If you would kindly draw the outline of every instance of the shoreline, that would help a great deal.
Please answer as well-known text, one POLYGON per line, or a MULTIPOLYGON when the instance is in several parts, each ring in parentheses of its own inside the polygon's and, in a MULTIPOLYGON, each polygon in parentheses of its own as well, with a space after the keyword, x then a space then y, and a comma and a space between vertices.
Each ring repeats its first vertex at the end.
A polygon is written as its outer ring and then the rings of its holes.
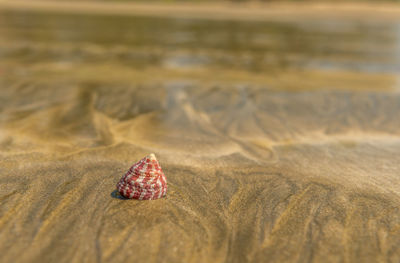
POLYGON ((173 18, 224 20, 265 21, 286 21, 302 19, 319 19, 373 20, 377 19, 385 21, 400 21, 400 6, 392 3, 379 4, 371 3, 342 3, 338 4, 324 3, 215 3, 132 3, 120 2, 116 3, 94 2, 62 2, 42 0, 36 1, 16 0, 0 0, 0 11, 23 11, 52 12, 74 14, 120 15, 147 16, 173 18))

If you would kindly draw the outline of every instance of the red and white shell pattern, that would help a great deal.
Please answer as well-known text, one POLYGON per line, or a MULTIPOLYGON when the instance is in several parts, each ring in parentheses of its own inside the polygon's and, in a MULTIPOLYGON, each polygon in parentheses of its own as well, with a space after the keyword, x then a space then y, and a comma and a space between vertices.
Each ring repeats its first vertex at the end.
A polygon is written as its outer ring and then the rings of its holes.
POLYGON ((117 190, 123 197, 131 199, 146 200, 152 200, 160 198, 166 195, 167 187, 167 181, 165 176, 154 154, 150 154, 150 155, 144 158, 132 166, 124 176, 120 180, 117 185, 117 190))

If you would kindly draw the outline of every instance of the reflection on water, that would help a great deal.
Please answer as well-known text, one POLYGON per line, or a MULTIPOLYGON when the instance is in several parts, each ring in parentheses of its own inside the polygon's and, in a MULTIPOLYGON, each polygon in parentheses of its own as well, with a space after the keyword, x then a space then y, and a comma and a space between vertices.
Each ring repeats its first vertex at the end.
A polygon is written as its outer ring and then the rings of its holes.
POLYGON ((226 21, 214 21, 136 17, 73 15, 61 15, 2 12, 0 30, 4 42, 1 47, 1 59, 17 59, 26 63, 53 61, 73 63, 87 62, 92 63, 118 63, 133 67, 157 66, 176 67, 212 67, 269 73, 275 70, 290 69, 363 71, 375 73, 396 73, 400 68, 398 34, 398 25, 392 25, 363 22, 320 21, 289 23, 226 21))

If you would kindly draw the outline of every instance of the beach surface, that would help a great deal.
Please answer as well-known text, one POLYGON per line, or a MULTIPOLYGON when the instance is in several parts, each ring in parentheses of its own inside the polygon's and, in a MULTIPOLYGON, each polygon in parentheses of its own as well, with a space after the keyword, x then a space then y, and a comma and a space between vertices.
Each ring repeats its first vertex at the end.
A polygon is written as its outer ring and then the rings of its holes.
POLYGON ((400 70, 400 31, 396 16, 363 16, 368 8, 346 7, 346 15, 323 16, 317 11, 306 15, 292 7, 289 17, 273 15, 283 10, 278 8, 253 17, 232 14, 236 9, 225 8, 221 17, 205 12, 196 16, 163 14, 163 6, 158 7, 159 13, 101 9, 98 4, 66 8, 62 2, 50 6, 20 1, 0 1, 0 262, 400 262, 400 256, 400 70), (167 197, 152 201, 123 200, 115 191, 117 182, 131 165, 150 153, 155 153, 168 179, 167 197))

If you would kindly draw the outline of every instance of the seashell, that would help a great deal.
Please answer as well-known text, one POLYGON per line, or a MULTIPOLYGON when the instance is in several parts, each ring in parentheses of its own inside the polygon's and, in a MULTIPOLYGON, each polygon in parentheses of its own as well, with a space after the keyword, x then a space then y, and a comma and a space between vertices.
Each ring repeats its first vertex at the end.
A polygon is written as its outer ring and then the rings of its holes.
POLYGON ((145 157, 141 160, 132 166, 127 172, 120 180, 117 185, 117 190, 123 197, 131 199, 146 200, 152 200, 160 198, 166 195, 167 187, 167 181, 165 176, 154 154, 150 154, 149 156, 145 157))

